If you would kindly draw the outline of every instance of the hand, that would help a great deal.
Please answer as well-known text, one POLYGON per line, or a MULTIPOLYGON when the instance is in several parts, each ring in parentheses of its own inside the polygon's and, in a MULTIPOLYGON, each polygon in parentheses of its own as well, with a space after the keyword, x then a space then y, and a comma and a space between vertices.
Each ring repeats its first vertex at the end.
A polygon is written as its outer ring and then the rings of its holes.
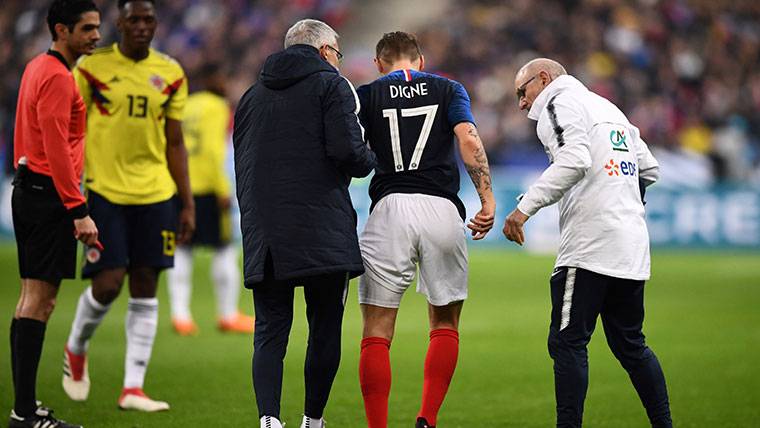
POLYGON ((94 222, 89 215, 88 216, 74 220, 74 224, 75 228, 74 233, 75 238, 88 246, 95 246, 98 241, 98 230, 94 222))
POLYGON ((482 240, 492 228, 494 224, 495 210, 495 204, 491 203, 486 203, 481 209, 470 221, 467 226, 471 231, 473 240, 482 240))
POLYGON ((507 239, 516 243, 522 246, 525 240, 524 237, 523 225, 528 220, 529 216, 523 213, 516 208, 506 219, 503 231, 504 234, 507 239))
POLYGON ((194 206, 184 206, 180 212, 177 242, 178 245, 187 244, 190 240, 195 230, 195 210, 194 206))

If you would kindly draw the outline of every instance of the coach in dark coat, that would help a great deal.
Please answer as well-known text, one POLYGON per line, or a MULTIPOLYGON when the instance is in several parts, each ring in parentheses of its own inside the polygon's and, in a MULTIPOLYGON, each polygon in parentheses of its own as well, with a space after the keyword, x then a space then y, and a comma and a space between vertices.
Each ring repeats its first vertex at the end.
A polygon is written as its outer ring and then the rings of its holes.
POLYGON ((279 396, 285 347, 292 317, 293 287, 303 285, 307 302, 310 333, 306 372, 307 400, 305 415, 313 419, 307 426, 317 428, 340 357, 340 330, 347 280, 364 272, 356 231, 356 216, 348 191, 351 177, 365 177, 374 167, 377 160, 364 141, 363 131, 357 117, 359 106, 354 87, 336 70, 341 56, 337 44, 337 34, 321 21, 305 20, 297 23, 287 32, 285 50, 272 55, 266 60, 258 82, 242 97, 235 116, 234 144, 236 177, 243 237, 245 286, 253 290, 256 314, 254 381, 263 426, 279 418, 279 396))
POLYGON ((356 216, 347 190, 351 177, 366 177, 375 166, 375 157, 363 141, 363 132, 355 114, 358 108, 353 87, 334 67, 320 57, 320 50, 308 45, 299 44, 268 57, 258 81, 242 98, 235 117, 234 141, 238 199, 240 204, 245 258, 244 274, 246 287, 263 280, 267 255, 271 256, 274 278, 282 280, 326 273, 349 272, 352 278, 364 271, 356 233, 356 216))

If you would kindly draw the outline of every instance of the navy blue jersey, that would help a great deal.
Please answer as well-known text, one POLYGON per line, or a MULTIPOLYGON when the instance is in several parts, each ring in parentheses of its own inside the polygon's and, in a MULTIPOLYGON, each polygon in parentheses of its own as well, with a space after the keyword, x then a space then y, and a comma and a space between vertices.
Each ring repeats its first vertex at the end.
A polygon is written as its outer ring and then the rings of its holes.
POLYGON ((462 218, 465 219, 465 208, 458 196, 460 181, 455 152, 454 127, 461 122, 474 122, 467 92, 460 83, 437 75, 411 70, 398 70, 361 87, 357 91, 361 104, 360 119, 365 130, 367 139, 378 160, 369 191, 373 207, 383 197, 392 193, 418 193, 443 197, 455 204, 462 218))

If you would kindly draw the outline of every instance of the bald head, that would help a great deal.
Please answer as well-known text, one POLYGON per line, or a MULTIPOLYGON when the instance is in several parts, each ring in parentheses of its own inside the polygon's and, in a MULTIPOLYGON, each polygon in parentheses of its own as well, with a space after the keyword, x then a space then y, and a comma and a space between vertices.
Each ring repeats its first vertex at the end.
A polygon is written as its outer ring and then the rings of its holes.
POLYGON ((522 77, 531 76, 539 73, 544 70, 552 79, 554 79, 562 75, 566 75, 567 73, 564 67, 556 61, 546 58, 536 58, 525 64, 518 72, 515 79, 518 80, 522 77))
POLYGON ((514 84, 520 110, 529 110, 538 94, 550 83, 559 76, 568 74, 565 69, 559 62, 546 58, 536 58, 523 65, 516 75, 514 84))

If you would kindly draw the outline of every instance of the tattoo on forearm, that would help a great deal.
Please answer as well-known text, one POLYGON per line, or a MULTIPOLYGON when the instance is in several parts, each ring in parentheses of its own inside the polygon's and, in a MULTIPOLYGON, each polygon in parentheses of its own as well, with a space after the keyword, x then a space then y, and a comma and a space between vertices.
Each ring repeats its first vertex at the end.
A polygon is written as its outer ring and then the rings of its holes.
POLYGON ((465 167, 473 182, 481 200, 481 202, 485 202, 484 192, 492 190, 492 181, 489 167, 487 157, 481 142, 476 128, 473 126, 468 129, 468 134, 480 142, 473 152, 473 162, 471 163, 465 162, 465 167))
POLYGON ((468 131, 468 135, 469 135, 480 141, 480 138, 476 128, 474 126, 470 125, 468 131))

